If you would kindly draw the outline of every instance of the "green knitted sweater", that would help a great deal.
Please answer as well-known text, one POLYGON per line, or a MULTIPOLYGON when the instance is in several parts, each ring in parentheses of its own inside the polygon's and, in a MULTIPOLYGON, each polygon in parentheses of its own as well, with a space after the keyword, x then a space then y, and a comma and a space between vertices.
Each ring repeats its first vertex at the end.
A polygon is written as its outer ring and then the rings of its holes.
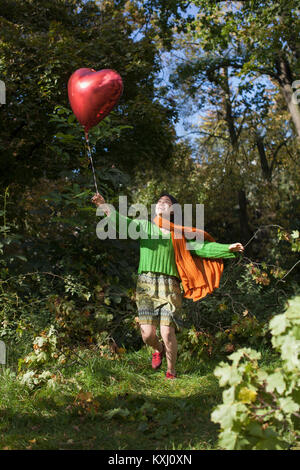
MULTIPOLYGON (((175 276, 180 279, 175 260, 175 256, 171 233, 163 233, 157 225, 146 219, 133 219, 122 215, 116 210, 112 210, 110 215, 106 217, 107 224, 118 232, 124 238, 134 238, 140 240, 140 257, 138 273, 147 272, 156 272, 175 276)), ((206 241, 202 242, 195 240, 187 240, 187 245, 190 249, 191 255, 196 255, 205 258, 235 258, 239 254, 236 252, 230 252, 229 249, 230 244, 224 244, 206 241)))

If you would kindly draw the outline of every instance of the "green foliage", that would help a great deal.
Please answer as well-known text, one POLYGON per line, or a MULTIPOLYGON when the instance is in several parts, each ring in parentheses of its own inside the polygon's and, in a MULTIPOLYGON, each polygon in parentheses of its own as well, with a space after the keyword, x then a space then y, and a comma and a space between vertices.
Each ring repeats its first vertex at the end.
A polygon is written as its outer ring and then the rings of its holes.
MULTIPOLYGON (((66 168, 71 165, 74 169, 74 163, 78 163, 81 171, 87 166, 89 162, 87 154, 87 149, 85 137, 83 129, 79 126, 75 116, 71 110, 61 105, 55 105, 53 112, 50 116, 49 122, 54 123, 57 130, 50 148, 54 156, 59 155, 63 164, 66 168), (74 159, 74 153, 76 156, 74 159)), ((97 159, 97 145, 102 142, 110 146, 112 142, 120 137, 122 132, 126 129, 133 129, 133 126, 120 124, 114 125, 116 118, 115 112, 111 112, 105 119, 91 129, 88 134, 89 142, 92 151, 93 157, 97 159)), ((105 156, 102 155, 102 159, 106 160, 105 156)), ((99 171, 98 177, 102 176, 99 171)), ((102 162, 102 173, 103 171, 103 161, 102 162)))
MULTIPOLYGON (((28 353, 33 339, 53 324, 58 335, 60 347, 72 347, 82 344, 97 344, 99 334, 106 333, 120 344, 124 342, 135 344, 140 341, 134 328, 135 306, 131 298, 133 293, 130 277, 128 283, 128 270, 134 270, 125 260, 120 266, 115 266, 112 260, 118 250, 116 243, 100 243, 95 234, 95 208, 91 206, 90 197, 93 193, 86 189, 86 180, 77 177, 74 181, 64 182, 59 191, 48 188, 28 199, 25 211, 26 231, 21 234, 17 224, 7 222, 7 207, 10 203, 8 191, 5 191, 3 217, 2 249, 0 284, 0 335, 9 348, 9 357, 12 367, 20 357, 28 353)), ((121 172, 112 169, 103 174, 100 183, 108 192, 125 180, 121 172)))
POLYGON ((194 38, 200 40, 205 51, 213 51, 217 54, 231 47, 231 54, 226 54, 226 62, 231 61, 233 66, 242 64, 242 74, 260 72, 277 78, 276 60, 281 53, 285 54, 292 61, 295 67, 299 67, 299 59, 295 53, 294 37, 298 37, 297 22, 297 11, 292 0, 280 0, 263 2, 247 0, 237 4, 226 2, 227 8, 219 2, 212 2, 205 0, 195 0, 191 2, 203 13, 195 18, 188 27, 194 38))
POLYGON ((32 389, 45 384, 48 386, 55 388, 57 376, 54 372, 48 369, 54 361, 59 367, 66 362, 66 358, 64 354, 59 353, 57 346, 57 333, 52 325, 51 325, 48 331, 43 331, 40 336, 36 337, 33 343, 33 351, 22 359, 19 360, 19 370, 20 372, 18 376, 20 383, 32 389), (24 371, 24 365, 26 368, 24 371))
MULTIPOLYGON (((180 11, 187 11, 186 2, 153 0, 145 2, 82 2, 54 0, 38 6, 33 1, 17 0, 13 9, 10 1, 3 1, 0 20, 0 78, 5 81, 8 93, 7 105, 0 107, 0 118, 5 124, 0 132, 1 196, 0 220, 0 337, 8 344, 10 366, 20 365, 20 378, 33 389, 47 383, 59 383, 59 358, 65 358, 68 367, 76 358, 76 351, 87 347, 106 359, 116 359, 121 344, 127 348, 140 348, 142 342, 135 320, 134 292, 138 259, 138 243, 130 241, 97 239, 95 209, 90 202, 94 187, 83 131, 69 107, 66 86, 69 75, 83 65, 97 69, 112 67, 119 71, 124 81, 124 94, 116 109, 89 134, 99 190, 112 205, 120 194, 127 194, 129 200, 150 205, 161 190, 168 189, 184 203, 205 203, 206 229, 222 242, 239 240, 243 233, 242 208, 237 203, 237 189, 244 183, 251 227, 275 221, 283 225, 274 236, 271 224, 255 236, 256 255, 248 259, 252 243, 248 245, 243 260, 226 265, 220 289, 199 303, 184 302, 186 328, 179 336, 179 357, 185 364, 193 358, 202 361, 229 354, 241 347, 266 348, 271 342, 267 326, 270 316, 281 312, 286 298, 296 289, 297 279, 293 270, 299 250, 299 217, 297 152, 279 99, 273 107, 273 95, 264 84, 256 85, 253 96, 252 72, 264 66, 263 55, 269 69, 273 62, 272 43, 281 43, 280 34, 291 47, 289 29, 278 24, 267 39, 268 51, 261 49, 264 32, 261 26, 272 21, 272 6, 269 1, 259 16, 260 4, 253 4, 255 19, 251 19, 251 1, 238 6, 248 14, 243 20, 240 10, 235 17, 232 10, 207 1, 194 2, 207 13, 192 21, 181 17, 180 11), (171 96, 173 89, 159 78, 162 64, 159 59, 164 47, 169 48, 173 35, 184 31, 202 43, 187 69, 179 67, 177 71, 189 95, 200 90, 198 105, 209 103, 215 107, 209 119, 201 124, 202 139, 194 162, 190 141, 178 143, 174 127, 178 117, 179 99, 171 96), (266 151, 272 159, 266 168, 274 170, 276 187, 266 184, 254 150, 253 131, 258 122, 267 128, 266 151), (231 130, 224 122, 225 104, 232 106, 232 124, 242 148, 238 156, 232 153, 231 130), (245 34, 248 25, 259 34, 259 43, 248 46, 254 36, 245 34), (227 88, 231 78, 241 79, 233 96, 227 88), (176 33, 171 28, 175 23, 180 26, 176 33), (231 70, 227 78, 222 69, 231 70), (227 53, 234 44, 234 54, 227 53)), ((291 63, 297 65, 296 56, 290 53, 291 63)), ((286 15, 287 25, 294 13, 286 15)), ((79 398, 84 413, 84 399, 79 398)))
POLYGON ((287 231, 279 228, 278 231, 278 239, 280 240, 284 240, 290 243, 292 252, 300 252, 300 239, 299 230, 294 230, 290 233, 287 231))
POLYGON ((244 316, 233 315, 231 325, 226 328, 219 323, 218 328, 213 324, 205 328, 197 328, 194 326, 191 328, 183 330, 178 336, 179 340, 179 347, 180 359, 187 362, 193 357, 198 359, 200 362, 204 362, 210 358, 215 357, 220 357, 229 354, 238 348, 243 344, 256 345, 260 347, 265 347, 269 345, 269 338, 265 322, 259 321, 253 316, 244 316))
MULTIPOLYGON (((147 38, 132 39, 136 24, 126 12, 124 2, 105 2, 100 5, 93 1, 55 0, 39 4, 25 0, 4 0, 1 5, 0 26, 0 79, 5 82, 7 91, 7 104, 0 107, 0 118, 5 124, 0 131, 0 141, 1 187, 15 184, 22 189, 37 184, 41 178, 56 180, 62 172, 78 170, 78 146, 71 133, 66 137, 58 117, 48 121, 54 110, 68 108, 67 82, 70 76, 77 68, 88 67, 98 70, 111 67, 120 73, 124 82, 124 92, 115 110, 101 126, 101 139, 97 130, 91 130, 91 138, 98 137, 94 158, 100 167, 108 161, 124 171, 129 169, 134 172, 136 167, 150 167, 153 161, 160 165, 162 155, 166 160, 173 148, 173 136, 172 119, 175 111, 166 103, 162 105, 157 98, 154 85, 155 75, 160 69, 155 43, 150 40, 156 33, 152 28, 147 38), (122 135, 115 131, 113 146, 108 122, 111 118, 113 128, 123 129, 122 135), (59 148, 58 142, 64 138, 65 148, 59 148)), ((67 121, 74 131, 84 132, 71 113, 67 121)), ((17 191, 13 197, 17 201, 17 191)))
POLYGON ((300 324, 300 297, 298 296, 289 301, 289 305, 285 313, 273 317, 269 324, 273 346, 281 355, 281 366, 270 372, 264 368, 259 367, 258 361, 261 357, 260 353, 248 348, 240 349, 228 357, 232 364, 221 362, 214 372, 219 381, 220 387, 228 387, 223 392, 223 403, 215 408, 211 416, 212 421, 218 423, 222 427, 218 442, 222 448, 238 450, 242 449, 263 450, 286 449, 296 444, 299 438, 300 408, 300 340, 299 330, 300 324))
POLYGON ((170 158, 174 149, 173 110, 166 101, 164 106, 158 99, 164 92, 154 87, 155 75, 160 69, 156 46, 150 39, 156 34, 154 28, 149 29, 147 38, 132 38, 139 19, 143 20, 144 10, 138 6, 128 10, 124 2, 105 2, 100 5, 95 2, 55 1, 40 5, 24 0, 17 0, 13 9, 10 1, 4 1, 1 9, 0 60, 1 80, 5 81, 7 92, 7 104, 0 107, 0 116, 5 125, 0 134, 1 193, 0 272, 0 336, 8 346, 11 365, 30 352, 33 339, 53 325, 61 343, 70 346, 101 344, 111 338, 120 345, 136 346, 141 344, 134 322, 136 310, 133 300, 134 277, 138 260, 138 251, 134 242, 126 244, 115 241, 100 242, 95 235, 96 222, 95 209, 90 202, 94 187, 83 131, 69 107, 66 84, 71 73, 84 65, 95 69, 114 68, 121 74, 125 86, 121 101, 109 116, 89 132, 89 139, 95 166, 99 191, 113 204, 120 193, 126 191, 130 180, 129 175, 157 164, 158 168, 170 158), (119 251, 123 246, 125 251, 120 260, 119 251))
POLYGON ((209 409, 218 402, 219 396, 217 382, 212 373, 212 364, 208 363, 199 370, 198 361, 190 362, 188 374, 184 365, 178 362, 179 378, 175 381, 166 381, 164 371, 153 371, 149 362, 151 355, 149 348, 142 348, 138 351, 127 352, 118 360, 108 360, 92 350, 77 351, 81 359, 71 364, 61 364, 55 379, 55 388, 42 384, 32 389, 22 384, 9 368, 0 373, 0 449, 83 449, 151 449, 161 447, 165 449, 214 449, 216 442, 216 425, 212 425, 209 418, 209 409), (110 410, 118 410, 114 414, 110 419, 110 410))

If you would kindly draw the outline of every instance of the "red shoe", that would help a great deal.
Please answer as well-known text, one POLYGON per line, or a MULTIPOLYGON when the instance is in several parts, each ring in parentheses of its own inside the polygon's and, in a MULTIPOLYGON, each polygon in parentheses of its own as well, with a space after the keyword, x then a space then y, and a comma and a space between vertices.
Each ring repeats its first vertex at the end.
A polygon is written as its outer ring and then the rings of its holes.
POLYGON ((166 374, 166 378, 169 379, 176 379, 176 375, 174 375, 170 373, 167 371, 166 374))
POLYGON ((162 344, 163 348, 161 352, 156 352, 152 354, 152 367, 153 369, 157 369, 161 366, 163 357, 164 357, 165 353, 165 347, 163 343, 162 344))

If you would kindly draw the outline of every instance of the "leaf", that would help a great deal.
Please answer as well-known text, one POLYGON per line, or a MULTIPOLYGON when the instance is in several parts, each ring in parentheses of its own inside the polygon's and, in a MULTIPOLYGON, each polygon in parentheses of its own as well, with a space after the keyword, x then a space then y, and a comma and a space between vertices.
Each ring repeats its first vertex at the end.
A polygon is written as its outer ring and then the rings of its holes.
POLYGON ((242 358, 246 356, 248 358, 255 360, 257 360, 261 358, 261 353, 254 350, 250 348, 242 348, 240 349, 234 353, 233 353, 228 357, 233 361, 233 365, 237 365, 242 358))
POLYGON ((242 387, 238 395, 238 399, 243 403, 251 403, 255 401, 257 396, 257 392, 246 387, 242 387))
POLYGON ((92 399, 92 393, 90 392, 81 392, 77 395, 76 399, 78 400, 90 402, 92 399))
POLYGON ((103 414, 108 419, 112 419, 112 418, 120 416, 121 417, 128 417, 126 416, 130 415, 130 411, 126 408, 117 408, 110 410, 103 414))
POLYGON ((222 405, 218 405, 216 409, 212 412, 211 416, 211 420, 216 423, 220 424, 222 428, 226 429, 227 428, 231 428, 232 425, 236 417, 237 409, 237 405, 235 404, 220 404, 222 405))
POLYGON ((223 362, 220 364, 221 365, 216 367, 214 371, 214 375, 219 378, 219 383, 221 387, 228 385, 226 384, 232 385, 236 385, 240 383, 242 379, 241 375, 236 368, 236 367, 230 365, 223 362))
POLYGON ((258 379, 261 383, 265 380, 267 379, 268 375, 268 373, 262 369, 261 369, 257 371, 257 375, 258 379))
POLYGON ((222 395, 224 404, 230 404, 234 402, 235 400, 235 386, 233 386, 228 389, 223 391, 223 393, 222 395))
POLYGON ((263 439, 259 440, 255 446, 254 445, 253 450, 278 450, 285 449, 289 447, 289 443, 280 439, 276 430, 270 426, 268 428, 263 430, 263 439))
POLYGON ((40 347, 42 347, 44 344, 45 343, 47 342, 47 339, 42 337, 37 337, 35 341, 36 344, 40 347))
POLYGON ((298 411, 300 406, 290 397, 280 397, 278 401, 279 401, 279 405, 284 412, 287 413, 291 413, 296 412, 298 411))
POLYGON ((219 439, 219 445, 224 448, 230 450, 234 450, 235 448, 238 436, 238 434, 230 429, 226 429, 220 434, 219 439))
POLYGON ((291 234, 291 236, 294 240, 295 239, 299 238, 299 232, 298 230, 294 230, 291 234))
MULTIPOLYGON (((294 336, 290 335, 287 335, 282 339, 280 347, 281 351, 281 355, 283 360, 286 361, 286 365, 290 370, 294 368, 299 369, 300 364, 299 353, 299 341, 296 340, 294 336)), ((272 339, 272 344, 273 342, 273 337, 272 339)), ((277 345, 278 347, 278 342, 277 345)))
POLYGON ((38 362, 42 362, 47 360, 47 356, 46 352, 42 351, 39 354, 38 353, 36 358, 38 362))
POLYGON ((260 424, 253 422, 252 422, 248 425, 247 430, 251 435, 256 437, 261 438, 263 437, 263 430, 260 424))
POLYGON ((276 390, 281 394, 283 393, 286 387, 284 379, 282 373, 279 371, 276 372, 268 376, 266 381, 267 381, 266 391, 268 392, 272 392, 276 390))
POLYGON ((295 298, 289 300, 289 305, 285 313, 286 317, 289 319, 294 319, 292 320, 299 319, 300 319, 300 296, 296 296, 295 298))
POLYGON ((21 260, 26 262, 27 260, 27 258, 25 256, 21 255, 15 255, 16 258, 21 259, 21 260))
POLYGON ((73 195, 73 199, 78 198, 84 196, 86 197, 87 196, 90 194, 90 190, 86 190, 88 191, 85 191, 75 195, 74 197, 73 195))
POLYGON ((82 293, 82 296, 88 301, 90 298, 92 294, 89 292, 87 293, 82 293))
POLYGON ((272 335, 276 336, 284 332, 286 328, 288 325, 287 318, 286 320, 285 314, 279 314, 281 315, 276 315, 276 316, 272 318, 269 324, 271 329, 272 335))
POLYGON ((293 330, 293 334, 297 341, 300 341, 300 325, 298 326, 299 325, 295 326, 294 325, 292 332, 293 330))

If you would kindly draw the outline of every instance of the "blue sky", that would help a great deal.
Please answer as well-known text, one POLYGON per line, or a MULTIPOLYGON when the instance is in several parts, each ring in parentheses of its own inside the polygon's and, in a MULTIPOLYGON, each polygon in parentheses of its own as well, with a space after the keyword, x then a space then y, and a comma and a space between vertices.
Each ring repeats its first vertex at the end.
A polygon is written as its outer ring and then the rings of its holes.
MULTIPOLYGON (((183 137, 187 135, 187 133, 192 129, 185 130, 183 123, 185 122, 190 126, 192 126, 192 124, 197 124, 199 118, 200 112, 201 111, 197 111, 196 113, 189 115, 191 116, 187 119, 186 117, 181 117, 175 127, 178 138, 179 136, 183 137)), ((193 15, 196 16, 197 13, 199 9, 197 8, 193 5, 192 5, 186 10, 188 11, 181 16, 185 17, 189 15, 193 15)), ((167 78, 170 72, 170 70, 168 66, 164 66, 164 70, 162 73, 163 77, 167 80, 167 78)), ((177 50, 176 52, 176 56, 173 55, 173 57, 174 61, 178 61, 178 57, 182 57, 183 61, 184 59, 184 54, 180 54, 177 50)), ((193 138, 190 134, 189 139, 193 139, 193 138)), ((180 112, 179 115, 180 117, 180 112)))
MULTIPOLYGON (((162 79, 164 83, 170 85, 168 79, 173 67, 174 62, 178 59, 173 55, 175 52, 169 54, 164 52, 163 57, 163 71, 159 74, 158 79, 162 79), (169 63, 171 57, 171 67, 167 64, 169 63)), ((191 130, 187 131, 185 130, 183 125, 184 119, 186 122, 186 117, 181 117, 175 125, 176 132, 178 137, 180 136, 184 136, 191 130)), ((185 17, 188 15, 196 15, 198 9, 193 4, 188 8, 186 13, 182 13, 182 16, 185 17)), ((192 114, 188 120, 189 125, 196 124, 199 116, 199 112, 192 114)), ((143 35, 134 33, 135 40, 139 40, 139 38, 143 35)), ((181 54, 182 59, 184 59, 184 54, 181 54)), ((178 51, 176 51, 176 55, 178 58, 178 51)), ((179 118, 180 116, 180 108, 179 110, 179 118)))

